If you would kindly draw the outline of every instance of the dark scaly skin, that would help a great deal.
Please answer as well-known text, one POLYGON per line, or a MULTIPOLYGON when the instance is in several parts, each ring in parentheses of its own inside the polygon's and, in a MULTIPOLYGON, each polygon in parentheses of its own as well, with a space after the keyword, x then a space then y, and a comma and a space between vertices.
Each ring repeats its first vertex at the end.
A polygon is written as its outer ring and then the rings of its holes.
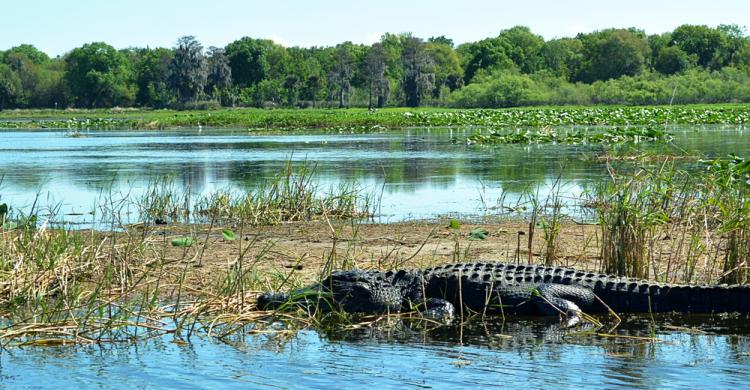
POLYGON ((465 308, 472 311, 490 314, 512 314, 549 315, 561 311, 606 312, 609 308, 619 313, 654 312, 687 312, 700 313, 723 312, 750 312, 750 285, 726 285, 698 286, 654 283, 648 281, 610 275, 582 272, 571 268, 477 262, 449 264, 433 268, 394 270, 385 272, 356 270, 335 272, 320 283, 292 293, 267 293, 260 296, 258 303, 259 308, 279 308, 286 302, 292 301, 307 307, 314 306, 326 309, 338 308, 348 312, 374 313, 395 312, 416 309, 435 317, 448 316, 456 308, 465 308), (600 304, 597 297, 608 305, 600 304))

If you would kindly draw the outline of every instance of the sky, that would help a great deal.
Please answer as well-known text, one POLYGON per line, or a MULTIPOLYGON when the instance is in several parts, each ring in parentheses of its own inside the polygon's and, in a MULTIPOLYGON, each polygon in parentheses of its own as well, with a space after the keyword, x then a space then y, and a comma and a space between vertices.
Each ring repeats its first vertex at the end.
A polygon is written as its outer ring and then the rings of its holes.
POLYGON ((546 39, 568 36, 610 27, 638 27, 650 34, 670 31, 682 24, 736 24, 750 27, 750 0, 621 0, 617 1, 593 0, 451 0, 377 0, 373 1, 341 0, 262 0, 147 0, 3 0, 0 9, 0 51, 27 42, 54 57, 86 43, 103 41, 119 49, 130 47, 172 47, 180 36, 193 35, 206 47, 213 46, 221 47, 244 36, 271 39, 285 46, 331 46, 344 41, 370 44, 378 40, 383 33, 410 32, 419 37, 446 35, 458 44, 495 36, 502 30, 518 25, 525 25, 546 39))

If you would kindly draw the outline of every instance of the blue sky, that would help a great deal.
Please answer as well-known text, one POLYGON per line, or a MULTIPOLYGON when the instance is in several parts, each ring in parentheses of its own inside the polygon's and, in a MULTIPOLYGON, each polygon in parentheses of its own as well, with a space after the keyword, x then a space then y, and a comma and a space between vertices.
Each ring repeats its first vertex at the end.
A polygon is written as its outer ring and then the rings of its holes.
POLYGON ((222 46, 243 36, 272 39, 286 46, 332 45, 347 40, 360 43, 373 43, 385 32, 410 32, 422 37, 445 35, 460 43, 497 35, 500 30, 517 25, 525 25, 547 39, 610 27, 637 27, 645 29, 647 33, 662 33, 684 23, 715 25, 722 23, 750 26, 750 0, 684 0, 680 1, 640 0, 599 1, 533 0, 496 1, 484 0, 435 0, 431 1, 401 0, 350 1, 338 0, 298 1, 210 0, 3 0, 0 15, 0 51, 22 43, 30 43, 51 55, 60 55, 87 42, 104 41, 118 48, 137 46, 173 46, 177 38, 184 35, 194 35, 206 46, 222 46))

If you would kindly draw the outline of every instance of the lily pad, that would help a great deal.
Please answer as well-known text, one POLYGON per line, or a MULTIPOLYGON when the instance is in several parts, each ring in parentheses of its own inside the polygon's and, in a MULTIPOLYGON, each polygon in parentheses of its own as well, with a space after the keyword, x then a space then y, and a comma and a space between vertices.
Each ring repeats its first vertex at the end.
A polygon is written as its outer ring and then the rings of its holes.
POLYGON ((233 241, 236 239, 235 234, 232 230, 226 229, 225 228, 222 232, 222 233, 224 240, 229 241, 233 241))

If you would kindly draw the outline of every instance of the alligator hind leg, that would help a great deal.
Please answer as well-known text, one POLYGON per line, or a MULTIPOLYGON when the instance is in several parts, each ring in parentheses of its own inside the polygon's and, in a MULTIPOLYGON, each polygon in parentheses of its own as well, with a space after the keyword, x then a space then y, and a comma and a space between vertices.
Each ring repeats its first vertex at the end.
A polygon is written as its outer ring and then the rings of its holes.
POLYGON ((584 287, 574 285, 552 284, 542 284, 537 287, 532 299, 537 308, 545 315, 558 315, 565 320, 565 326, 570 327, 575 326, 582 321, 580 317, 584 309, 590 308, 594 303, 596 298, 592 290, 584 287))

